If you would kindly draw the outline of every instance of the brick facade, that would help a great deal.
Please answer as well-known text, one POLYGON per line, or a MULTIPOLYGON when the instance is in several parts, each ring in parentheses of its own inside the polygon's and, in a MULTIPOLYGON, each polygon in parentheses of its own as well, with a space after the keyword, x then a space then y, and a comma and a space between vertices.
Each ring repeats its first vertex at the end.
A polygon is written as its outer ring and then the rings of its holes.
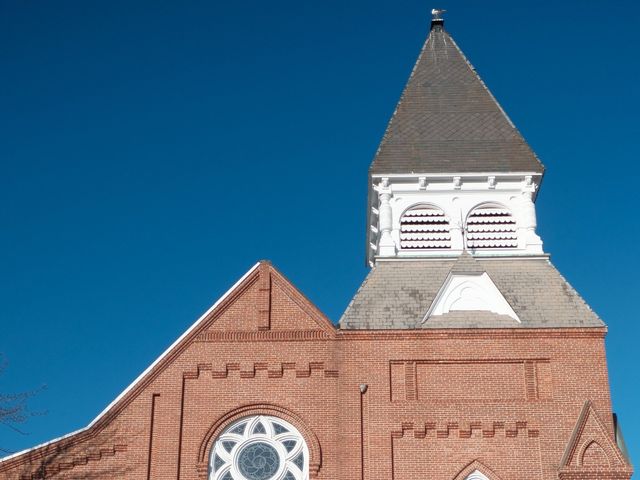
POLYGON ((633 470, 619 447, 612 415, 604 343, 607 328, 549 261, 536 230, 535 196, 545 169, 445 29, 440 11, 435 10, 430 33, 370 168, 367 217, 367 260, 372 269, 336 327, 267 261, 258 263, 88 427, 69 436, 0 460, 0 480, 56 479, 213 480, 628 480, 633 470))
POLYGON ((615 444, 604 346, 605 328, 527 329, 338 330, 267 261, 259 264, 90 427, 66 438, 1 461, 0 479, 61 479, 124 478, 134 480, 203 480, 208 477, 210 451, 217 435, 234 420, 259 413, 285 419, 303 435, 309 450, 309 477, 318 479, 461 480, 477 469, 492 480, 587 479, 629 479, 632 471, 615 444))

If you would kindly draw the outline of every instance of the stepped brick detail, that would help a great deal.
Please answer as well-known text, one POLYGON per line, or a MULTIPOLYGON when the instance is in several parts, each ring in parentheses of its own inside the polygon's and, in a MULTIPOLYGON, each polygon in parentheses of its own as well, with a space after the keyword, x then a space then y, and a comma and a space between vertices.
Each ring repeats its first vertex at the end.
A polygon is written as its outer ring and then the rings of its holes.
POLYGON ((37 467, 35 472, 28 474, 19 475, 20 480, 40 480, 55 477, 61 474, 65 474, 71 470, 78 466, 84 466, 90 463, 96 463, 106 458, 113 457, 118 453, 127 451, 127 445, 114 445, 109 448, 90 448, 84 454, 71 456, 62 453, 58 461, 58 454, 53 454, 53 461, 49 462, 42 462, 41 466, 37 467))

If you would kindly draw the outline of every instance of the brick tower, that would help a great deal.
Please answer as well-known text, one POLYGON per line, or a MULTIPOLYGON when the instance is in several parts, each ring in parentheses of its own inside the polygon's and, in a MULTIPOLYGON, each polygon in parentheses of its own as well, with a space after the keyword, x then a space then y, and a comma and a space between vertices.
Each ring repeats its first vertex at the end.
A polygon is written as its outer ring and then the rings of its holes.
POLYGON ((371 269, 336 327, 267 261, 258 262, 97 417, 86 428, 0 460, 0 479, 263 480, 547 480, 628 480, 633 473, 612 411, 605 354, 605 325, 552 265, 536 232, 535 201, 544 168, 445 29, 440 11, 434 11, 430 32, 370 168, 366 260, 371 269))

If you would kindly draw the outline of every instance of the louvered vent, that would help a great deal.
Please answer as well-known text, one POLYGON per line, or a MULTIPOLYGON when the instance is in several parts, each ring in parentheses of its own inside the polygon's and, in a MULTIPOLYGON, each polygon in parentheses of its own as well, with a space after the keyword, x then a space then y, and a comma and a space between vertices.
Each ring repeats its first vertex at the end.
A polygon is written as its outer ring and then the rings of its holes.
POLYGON ((451 247, 451 238, 450 233, 449 220, 441 209, 433 206, 420 205, 412 208, 406 211, 401 218, 400 243, 402 249, 419 250, 447 249, 451 247))
POLYGON ((483 206, 472 211, 469 216, 467 222, 466 236, 468 248, 479 249, 514 248, 518 246, 516 230, 516 223, 510 211, 504 207, 492 206, 483 206))

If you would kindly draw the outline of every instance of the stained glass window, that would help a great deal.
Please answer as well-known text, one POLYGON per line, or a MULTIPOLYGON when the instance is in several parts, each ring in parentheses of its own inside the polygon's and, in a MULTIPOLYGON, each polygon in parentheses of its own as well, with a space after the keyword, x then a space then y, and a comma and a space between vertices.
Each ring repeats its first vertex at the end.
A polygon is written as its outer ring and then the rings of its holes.
POLYGON ((301 452, 294 458, 293 463, 301 470, 303 469, 304 459, 302 452, 301 452))
POLYGON ((238 442, 230 441, 223 441, 222 444, 223 448, 228 452, 231 452, 233 448, 236 444, 238 442))
POLYGON ((278 423, 272 423, 273 425, 274 431, 276 435, 278 435, 282 433, 288 432, 288 430, 282 425, 278 423))
POLYGON ((219 470, 225 463, 217 454, 214 454, 213 468, 214 470, 215 471, 219 470))
POLYGON ((253 430, 253 433, 256 434, 266 434, 266 431, 264 425, 263 426, 262 422, 258 422, 255 426, 253 430))
POLYGON ((249 480, 267 480, 274 477, 278 470, 280 465, 280 458, 278 453, 275 448, 268 443, 264 442, 252 443, 242 449, 238 455, 238 463, 239 469, 243 476, 249 480))
POLYGON ((269 416, 255 416, 242 419, 228 426, 217 438, 211 451, 209 480, 308 480, 308 449, 303 437, 295 427, 287 422, 278 418, 269 416))
POLYGON ((229 433, 235 433, 233 434, 243 435, 246 427, 246 422, 243 422, 241 423, 229 430, 229 433))
POLYGON ((297 440, 287 440, 282 442, 283 445, 287 451, 287 452, 291 452, 295 447, 297 442, 295 441, 297 440))

